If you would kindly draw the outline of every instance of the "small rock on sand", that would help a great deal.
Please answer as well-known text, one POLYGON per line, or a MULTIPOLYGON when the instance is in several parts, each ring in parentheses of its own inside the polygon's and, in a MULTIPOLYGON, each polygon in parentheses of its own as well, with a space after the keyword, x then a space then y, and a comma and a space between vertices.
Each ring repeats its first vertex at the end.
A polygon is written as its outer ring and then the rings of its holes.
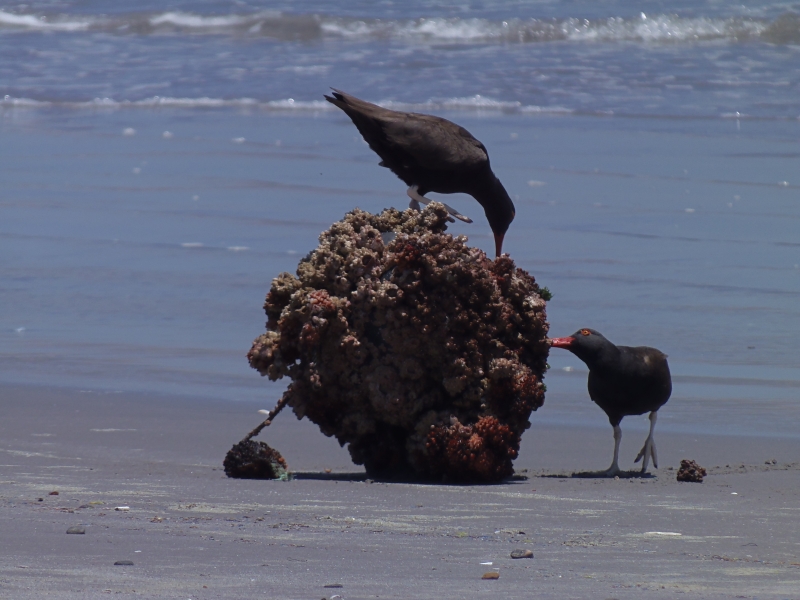
POLYGON ((134 564, 132 561, 128 560, 119 560, 114 563, 115 566, 133 566, 134 564))
POLYGON ((514 549, 510 555, 512 559, 533 558, 534 556, 533 552, 528 549, 514 549))
POLYGON ((79 525, 77 526, 73 526, 67 529, 66 533, 69 534, 85 534, 85 527, 79 525))
POLYGON ((498 573, 500 572, 491 571, 493 572, 487 572, 483 574, 482 579, 487 580, 494 580, 499 579, 500 574, 498 573))
POLYGON ((707 473, 705 468, 702 467, 692 460, 685 459, 681 461, 681 466, 676 476, 677 481, 690 482, 702 482, 707 473))

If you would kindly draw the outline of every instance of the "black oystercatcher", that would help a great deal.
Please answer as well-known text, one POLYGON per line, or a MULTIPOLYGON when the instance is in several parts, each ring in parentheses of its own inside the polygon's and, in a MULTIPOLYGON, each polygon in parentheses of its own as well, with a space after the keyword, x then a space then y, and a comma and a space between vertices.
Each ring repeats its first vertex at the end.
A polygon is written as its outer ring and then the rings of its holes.
MULTIPOLYGON (((482 206, 495 238, 497 257, 501 255, 504 235, 515 216, 514 205, 502 184, 492 171, 486 148, 464 128, 443 118, 429 115, 389 110, 334 89, 333 96, 324 96, 327 100, 343 110, 351 119, 370 147, 383 160, 378 164, 388 168, 410 187, 407 192, 411 200, 410 207, 419 209, 419 202, 426 204, 431 201, 423 195, 428 192, 444 193, 465 193, 474 197, 482 206)), ((465 222, 473 221, 448 206, 449 213, 465 222)))
POLYGON ((639 415, 649 412, 650 431, 643 447, 637 456, 635 462, 643 458, 642 473, 646 472, 650 456, 657 469, 657 455, 653 435, 658 409, 666 403, 672 392, 671 378, 666 355, 653 347, 638 347, 616 346, 594 329, 581 329, 569 337, 551 339, 551 346, 568 349, 589 366, 588 389, 590 397, 607 415, 614 430, 615 445, 613 463, 603 474, 611 476, 619 473, 618 459, 621 436, 620 422, 624 416, 639 415))

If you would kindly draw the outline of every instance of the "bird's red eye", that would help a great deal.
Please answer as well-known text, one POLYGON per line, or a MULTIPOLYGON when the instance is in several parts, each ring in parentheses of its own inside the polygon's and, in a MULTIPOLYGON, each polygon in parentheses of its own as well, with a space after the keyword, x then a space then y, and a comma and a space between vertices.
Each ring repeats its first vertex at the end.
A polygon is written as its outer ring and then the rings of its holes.
POLYGON ((591 335, 591 332, 587 329, 583 329, 579 332, 584 336, 588 336, 591 335))

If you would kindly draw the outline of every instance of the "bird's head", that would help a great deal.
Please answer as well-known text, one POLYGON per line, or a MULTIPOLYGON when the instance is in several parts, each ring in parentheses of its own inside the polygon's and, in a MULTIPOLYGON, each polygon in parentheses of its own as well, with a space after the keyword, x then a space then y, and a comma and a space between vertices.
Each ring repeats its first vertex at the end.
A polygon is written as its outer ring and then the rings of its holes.
POLYGON ((511 223, 515 217, 515 207, 510 197, 499 179, 495 178, 493 187, 488 198, 478 200, 483 205, 487 219, 494 235, 496 250, 496 257, 500 257, 502 253, 502 248, 504 237, 511 223))
POLYGON ((549 340, 551 346, 554 347, 567 349, 574 354, 584 362, 588 364, 601 358, 602 354, 616 347, 600 333, 595 330, 587 328, 583 328, 568 337, 554 338, 549 340))

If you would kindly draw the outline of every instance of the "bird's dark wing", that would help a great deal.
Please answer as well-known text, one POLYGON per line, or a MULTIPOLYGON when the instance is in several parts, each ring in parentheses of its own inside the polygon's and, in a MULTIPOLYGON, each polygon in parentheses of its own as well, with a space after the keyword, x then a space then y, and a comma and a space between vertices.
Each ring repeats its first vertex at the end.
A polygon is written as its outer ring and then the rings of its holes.
POLYGON ((438 117, 413 113, 401 113, 383 121, 382 125, 387 144, 397 152, 401 152, 421 166, 433 170, 448 170, 484 167, 488 162, 488 154, 482 143, 476 139, 465 129, 447 120, 438 117))

